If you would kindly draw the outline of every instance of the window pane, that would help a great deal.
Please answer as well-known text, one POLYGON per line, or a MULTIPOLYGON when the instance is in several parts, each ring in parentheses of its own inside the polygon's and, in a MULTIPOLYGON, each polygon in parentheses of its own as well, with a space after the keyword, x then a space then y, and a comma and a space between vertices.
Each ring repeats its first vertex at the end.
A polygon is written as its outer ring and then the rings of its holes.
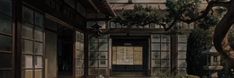
POLYGON ((23 21, 28 23, 33 24, 33 11, 31 9, 24 7, 23 8, 23 21))
POLYGON ((168 44, 166 43, 162 43, 161 46, 161 50, 170 50, 170 48, 168 44))
MULTIPOLYGON (((91 44, 99 42, 98 41, 98 39, 92 36, 92 38, 90 38, 90 42, 91 44)), ((90 37, 91 37, 91 36, 90 35, 90 37)))
POLYGON ((151 22, 150 27, 151 28, 156 28, 155 25, 157 24, 152 24, 151 22))
POLYGON ((186 50, 187 48, 187 44, 178 44, 178 50, 186 50))
POLYGON ((38 42, 35 42, 34 47, 34 53, 37 55, 43 55, 43 44, 38 42))
POLYGON ((35 14, 35 25, 40 26, 42 27, 44 22, 44 19, 42 14, 36 13, 35 14))
POLYGON ((33 50, 33 42, 28 40, 23 40, 22 42, 23 48, 22 46, 22 51, 26 54, 32 54, 33 50))
POLYGON ((161 73, 166 73, 170 72, 170 68, 168 67, 162 67, 161 69, 161 73))
POLYGON ((89 59, 98 59, 99 54, 98 53, 100 52, 95 52, 91 51, 89 54, 89 59))
POLYGON ((1 12, 10 16, 12 15, 12 0, 0 0, 0 12, 1 12))
POLYGON ((99 67, 107 67, 108 63, 107 64, 107 60, 99 60, 99 67))
POLYGON ((170 40, 170 36, 165 35, 161 35, 161 42, 169 42, 170 40))
POLYGON ((13 72, 11 71, 0 71, 0 78, 13 78, 13 74, 12 76, 13 72))
POLYGON ((33 70, 25 70, 25 77, 23 78, 33 78, 33 70))
POLYGON ((75 78, 82 78, 84 74, 84 71, 86 71, 82 68, 77 68, 75 72, 77 72, 75 74, 75 78))
POLYGON ((12 47, 12 38, 7 36, 4 36, 0 35, 0 51, 11 51, 12 47))
POLYGON ((186 67, 187 65, 186 60, 178 60, 178 67, 186 67))
POLYGON ((84 43, 80 43, 80 50, 83 51, 84 51, 84 43))
POLYGON ((160 52, 152 52, 152 53, 151 56, 152 54, 152 59, 160 59, 160 52))
POLYGON ((182 67, 184 68, 178 68, 178 74, 187 74, 186 71, 186 67, 182 67))
POLYGON ((24 24, 22 27, 22 34, 23 38, 32 39, 33 37, 33 26, 28 24, 24 24))
POLYGON ((151 64, 152 67, 160 67, 160 60, 151 60, 152 63, 151 64))
POLYGON ((152 38, 152 42, 160 42, 160 35, 154 35, 152 38))
POLYGON ((189 28, 192 29, 194 29, 194 23, 190 23, 192 24, 189 24, 189 28))
MULTIPOLYGON (((12 32, 11 18, 7 16, 0 14, 0 33, 2 33, 11 34, 12 32)), ((0 4, 0 6, 1 6, 1 5, 0 4)))
POLYGON ((42 69, 39 69, 35 70, 35 77, 33 78, 42 78, 43 76, 42 77, 43 73, 42 75, 42 69))
POLYGON ((33 57, 30 55, 25 55, 24 60, 25 58, 25 68, 33 68, 33 57))
POLYGON ((1 65, 0 63, 0 68, 11 68, 12 66, 12 54, 10 53, 0 53, 0 59, 1 65))
POLYGON ((170 57, 170 56, 169 52, 161 52, 161 59, 169 59, 170 57))
POLYGON ((98 67, 98 64, 99 60, 89 60, 89 67, 98 67))
POLYGON ((108 42, 108 39, 99 39, 100 44, 101 43, 108 42))
POLYGON ((106 52, 100 52, 99 59, 107 59, 108 55, 108 53, 106 52))
POLYGON ((100 46, 99 51, 108 51, 108 43, 100 43, 99 46, 99 48, 100 46))
POLYGON ((162 26, 155 24, 155 28, 160 28, 162 26))
POLYGON ((187 36, 185 35, 178 35, 178 42, 187 42, 187 36))
POLYGON ((35 40, 39 41, 43 41, 43 30, 40 28, 36 27, 35 29, 35 33, 34 34, 35 40))
POLYGON ((178 59, 186 59, 186 52, 178 52, 178 59))
POLYGON ((98 50, 97 46, 98 48, 98 44, 92 43, 89 45, 89 51, 97 51, 98 50))
POLYGON ((152 50, 160 50, 160 44, 158 43, 152 43, 151 46, 152 50))
POLYGON ((37 56, 36 58, 35 56, 35 62, 34 60, 35 66, 35 68, 43 68, 43 61, 41 60, 43 60, 41 56, 37 56))
POLYGON ((121 24, 117 23, 116 24, 116 28, 121 28, 121 24))
POLYGON ((84 50, 84 44, 80 42, 76 42, 76 49, 82 51, 84 50))
POLYGON ((115 28, 115 24, 116 25, 114 22, 110 22, 110 28, 115 28))
POLYGON ((160 68, 158 67, 152 67, 151 70, 151 74, 152 76, 156 76, 161 75, 160 68))
POLYGON ((168 60, 161 60, 161 67, 169 67, 170 65, 170 61, 168 60))
POLYGON ((84 67, 84 61, 79 59, 76 59, 76 66, 77 68, 81 68, 84 67))

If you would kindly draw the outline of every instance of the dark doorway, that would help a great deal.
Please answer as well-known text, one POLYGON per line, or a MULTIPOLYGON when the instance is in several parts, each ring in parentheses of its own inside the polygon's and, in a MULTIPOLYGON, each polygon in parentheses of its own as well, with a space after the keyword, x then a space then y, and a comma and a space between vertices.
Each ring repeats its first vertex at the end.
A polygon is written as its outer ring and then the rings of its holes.
POLYGON ((57 56, 58 60, 58 78, 72 78, 73 76, 73 49, 74 37, 74 33, 76 33, 72 30, 68 28, 62 27, 58 29, 58 52, 57 56))
POLYGON ((148 37, 112 37, 112 76, 123 76, 127 75, 140 76, 138 75, 145 76, 147 74, 148 62, 148 37), (126 61, 127 60, 133 60, 131 61, 126 61), (125 62, 123 62, 124 61, 125 59, 125 62), (122 58, 122 61, 121 60, 122 58))

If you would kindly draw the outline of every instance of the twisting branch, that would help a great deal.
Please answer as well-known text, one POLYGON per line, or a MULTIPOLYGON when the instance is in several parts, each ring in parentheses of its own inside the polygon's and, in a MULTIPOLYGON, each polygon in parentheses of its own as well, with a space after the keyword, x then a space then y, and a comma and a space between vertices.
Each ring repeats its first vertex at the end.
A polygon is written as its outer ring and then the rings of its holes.
POLYGON ((201 12, 202 14, 196 18, 192 19, 183 19, 179 18, 180 21, 188 23, 191 23, 198 20, 203 18, 209 14, 210 10, 212 10, 213 7, 218 6, 224 7, 227 8, 229 7, 231 2, 230 1, 228 2, 223 2, 215 1, 212 1, 208 2, 208 4, 205 10, 201 12))
MULTIPOLYGON (((224 45, 224 41, 225 43, 224 39, 226 36, 229 30, 233 23, 234 13, 234 8, 233 10, 234 4, 234 0, 231 0, 231 5, 229 7, 227 12, 222 19, 217 25, 215 29, 214 35, 213 38, 214 45, 218 52, 222 53, 221 54, 230 58, 232 56, 229 56, 226 50, 228 49, 224 45)), ((231 59, 234 61, 234 58, 231 59)))
POLYGON ((162 28, 166 31, 167 31, 173 27, 176 23, 177 22, 176 18, 174 18, 172 23, 169 25, 161 23, 158 24, 164 27, 162 28), (168 26, 168 27, 167 28, 167 26, 168 26))

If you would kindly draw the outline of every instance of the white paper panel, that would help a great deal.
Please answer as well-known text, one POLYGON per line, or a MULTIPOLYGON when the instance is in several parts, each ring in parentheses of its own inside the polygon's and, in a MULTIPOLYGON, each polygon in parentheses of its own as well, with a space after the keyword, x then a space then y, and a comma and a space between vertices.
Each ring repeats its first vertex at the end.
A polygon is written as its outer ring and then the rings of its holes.
POLYGON ((35 63, 35 68, 43 68, 43 61, 41 60, 43 60, 41 56, 37 56, 35 60, 36 60, 35 63))
POLYGON ((33 68, 33 57, 29 55, 25 55, 25 68, 33 68))

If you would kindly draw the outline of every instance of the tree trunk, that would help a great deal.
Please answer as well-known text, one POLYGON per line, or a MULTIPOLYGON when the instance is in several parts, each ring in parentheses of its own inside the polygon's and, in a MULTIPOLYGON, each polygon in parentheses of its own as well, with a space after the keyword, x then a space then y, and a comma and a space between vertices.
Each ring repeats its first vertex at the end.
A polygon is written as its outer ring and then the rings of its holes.
POLYGON ((227 57, 230 62, 229 64, 232 63, 234 63, 234 54, 231 53, 234 52, 234 49, 231 49, 230 44, 227 39, 227 34, 229 30, 232 25, 234 18, 234 0, 231 0, 231 4, 228 9, 227 12, 221 20, 217 25, 215 29, 214 35, 213 38, 214 45, 217 50, 222 56, 227 57))

